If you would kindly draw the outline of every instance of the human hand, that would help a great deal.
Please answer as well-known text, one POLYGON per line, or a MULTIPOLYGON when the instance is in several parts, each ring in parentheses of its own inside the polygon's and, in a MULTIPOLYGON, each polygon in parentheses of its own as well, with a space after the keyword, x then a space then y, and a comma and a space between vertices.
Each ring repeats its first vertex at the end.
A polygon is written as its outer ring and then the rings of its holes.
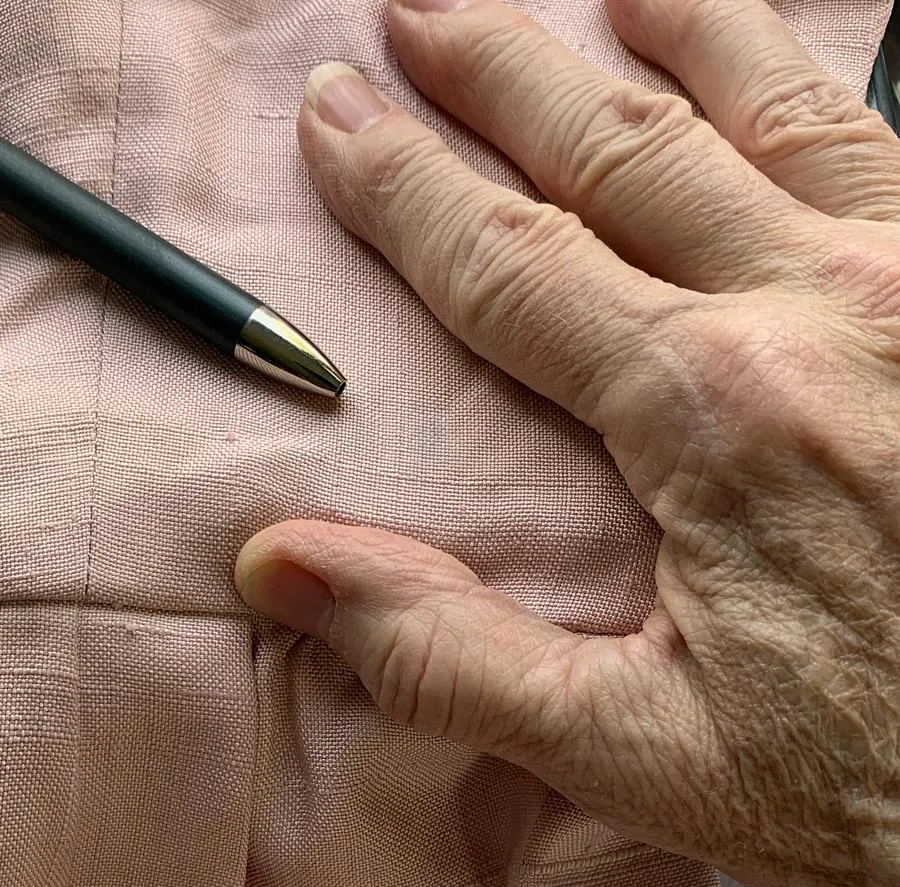
POLYGON ((489 0, 444 13, 415 11, 391 0, 388 19, 400 60, 419 89, 507 152, 552 202, 540 205, 475 176, 434 134, 339 65, 315 71, 299 121, 302 150, 324 197, 346 226, 382 251, 446 325, 473 349, 600 431, 632 491, 665 531, 657 565, 658 605, 639 634, 623 638, 583 638, 551 625, 480 580, 458 561, 407 538, 371 529, 292 521, 264 531, 248 543, 237 564, 236 581, 248 604, 325 641, 355 669, 378 705, 391 717, 507 759, 537 775, 587 812, 630 837, 715 863, 749 885, 897 884, 900 880, 900 184, 900 145, 880 119, 814 66, 764 0, 606 0, 612 22, 631 48, 675 73, 703 106, 713 125, 696 120, 686 102, 611 79, 583 63, 522 14, 489 0))

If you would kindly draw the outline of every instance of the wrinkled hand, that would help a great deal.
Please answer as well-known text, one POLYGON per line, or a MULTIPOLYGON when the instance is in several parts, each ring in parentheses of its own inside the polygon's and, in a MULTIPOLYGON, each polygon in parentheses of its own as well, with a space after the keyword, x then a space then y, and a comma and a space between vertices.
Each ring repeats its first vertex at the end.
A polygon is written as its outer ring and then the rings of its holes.
POLYGON ((608 0, 609 15, 622 38, 637 52, 672 71, 695 96, 713 125, 697 120, 687 102, 609 78, 581 61, 525 16, 492 0, 478 0, 451 11, 419 11, 392 0, 389 24, 402 64, 420 90, 508 153, 552 202, 543 206, 477 177, 430 131, 343 66, 325 66, 311 75, 299 125, 303 152, 323 195, 344 224, 384 253, 446 325, 475 350, 602 433, 632 491, 665 531, 657 565, 658 605, 639 635, 586 639, 547 623, 479 580, 462 564, 415 541, 374 530, 297 521, 270 528, 248 543, 237 566, 237 584, 249 604, 324 640, 354 668, 389 716, 497 755, 530 770, 591 814, 628 836, 716 863, 748 884, 900 884, 900 189, 900 144, 879 118, 813 64, 763 0, 608 0))

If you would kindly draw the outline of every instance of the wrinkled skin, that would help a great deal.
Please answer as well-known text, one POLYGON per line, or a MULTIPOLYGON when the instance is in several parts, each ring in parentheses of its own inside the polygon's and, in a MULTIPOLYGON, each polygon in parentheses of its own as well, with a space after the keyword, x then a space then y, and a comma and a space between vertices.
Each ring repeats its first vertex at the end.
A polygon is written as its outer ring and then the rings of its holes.
POLYGON ((387 13, 397 54, 416 87, 504 150, 549 198, 541 205, 476 177, 435 135, 397 106, 375 96, 360 131, 350 132, 340 101, 352 86, 348 70, 313 73, 299 123, 302 151, 324 197, 346 226, 382 251, 446 325, 476 351, 600 431, 632 491, 665 531, 657 566, 658 604, 639 635, 586 639, 545 622, 479 580, 462 564, 417 542, 371 529, 292 521, 264 531, 248 543, 237 564, 236 583, 249 604, 324 640, 356 670, 375 700, 390 716, 512 761, 537 775, 591 814, 626 835, 716 864, 749 885, 897 885, 900 875, 900 144, 880 119, 814 65, 763 0, 608 0, 609 18, 631 49, 671 70, 696 97, 712 124, 695 119, 687 102, 611 79, 584 64, 527 17, 493 0, 480 0, 446 13, 416 11, 392 0, 387 13))

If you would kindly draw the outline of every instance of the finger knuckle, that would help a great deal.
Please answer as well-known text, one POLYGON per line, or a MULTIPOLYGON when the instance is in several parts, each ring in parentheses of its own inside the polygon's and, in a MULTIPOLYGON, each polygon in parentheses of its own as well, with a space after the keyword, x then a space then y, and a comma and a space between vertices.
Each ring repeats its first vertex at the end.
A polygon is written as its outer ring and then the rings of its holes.
POLYGON ((609 96, 597 114, 595 102, 585 102, 578 91, 573 91, 566 110, 560 118, 547 150, 557 153, 552 167, 556 169, 559 186, 579 207, 588 202, 601 190, 633 176, 635 169, 651 166, 665 153, 667 164, 672 161, 672 152, 680 150, 687 156, 687 136, 703 124, 694 117, 690 104, 681 97, 615 89, 609 96), (586 117, 585 108, 592 108, 592 113, 586 117))
POLYGON ((496 204, 486 211, 480 221, 477 237, 461 274, 457 275, 450 288, 449 323, 466 340, 483 341, 488 335, 495 345, 514 329, 518 333, 536 319, 539 300, 543 303, 544 315, 555 288, 547 283, 558 276, 563 266, 572 255, 573 246, 584 241, 589 234, 577 217, 548 204, 536 204, 518 200, 505 204, 496 204))
POLYGON ((440 638, 441 617, 424 602, 420 604, 397 620, 390 628, 380 632, 363 656, 360 672, 369 691, 379 708, 394 721, 432 733, 443 733, 451 719, 455 667, 453 653, 446 637, 440 638))
POLYGON ((892 240, 885 244, 861 242, 859 238, 843 237, 843 229, 837 228, 833 242, 836 244, 816 264, 813 272, 815 284, 826 293, 830 304, 836 308, 839 316, 851 324, 845 333, 847 345, 880 359, 882 368, 887 366, 890 377, 896 381, 900 372, 900 270, 897 266, 895 244, 892 240))
POLYGON ((895 321, 900 318, 900 274, 895 253, 895 244, 891 243, 884 246, 861 243, 853 239, 837 240, 832 250, 817 264, 815 274, 816 282, 838 298, 841 304, 853 314, 868 320, 886 319, 895 321))
POLYGON ((822 75, 800 77, 788 83, 765 83, 756 91, 746 96, 728 130, 732 143, 757 166, 765 167, 786 159, 812 146, 832 140, 848 143, 873 141, 885 137, 885 124, 881 117, 869 109, 840 84, 822 75))

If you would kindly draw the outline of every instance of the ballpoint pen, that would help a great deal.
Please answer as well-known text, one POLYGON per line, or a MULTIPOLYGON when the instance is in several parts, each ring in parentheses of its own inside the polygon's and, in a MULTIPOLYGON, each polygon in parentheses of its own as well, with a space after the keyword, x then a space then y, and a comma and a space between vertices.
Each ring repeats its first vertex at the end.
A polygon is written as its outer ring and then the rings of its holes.
POLYGON ((311 342, 282 317, 248 293, 4 139, 0 138, 0 209, 179 322, 227 354, 265 374, 304 390, 336 398, 343 392, 346 380, 326 356, 311 342))

